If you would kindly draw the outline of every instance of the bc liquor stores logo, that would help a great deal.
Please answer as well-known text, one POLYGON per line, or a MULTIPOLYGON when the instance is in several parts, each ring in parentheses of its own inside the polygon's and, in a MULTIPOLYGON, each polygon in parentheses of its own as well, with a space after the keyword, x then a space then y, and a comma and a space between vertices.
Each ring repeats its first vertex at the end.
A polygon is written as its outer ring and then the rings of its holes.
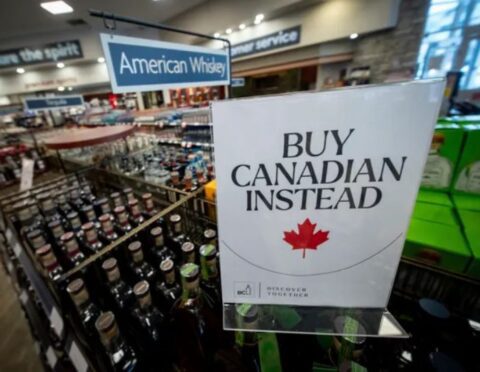
POLYGON ((234 297, 251 298, 256 298, 256 284, 253 282, 235 282, 234 289, 234 297))

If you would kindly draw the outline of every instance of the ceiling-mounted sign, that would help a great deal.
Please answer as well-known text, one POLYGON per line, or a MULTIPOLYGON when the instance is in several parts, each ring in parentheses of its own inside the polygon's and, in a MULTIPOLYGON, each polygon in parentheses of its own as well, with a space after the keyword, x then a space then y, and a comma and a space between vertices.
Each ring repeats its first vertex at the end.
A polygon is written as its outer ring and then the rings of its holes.
POLYGON ((170 88, 223 85, 228 85, 230 81, 230 67, 228 55, 226 51, 182 44, 170 43, 147 39, 101 34, 101 40, 113 91, 115 93, 158 90, 170 88))
POLYGON ((82 95, 72 95, 70 96, 44 97, 28 97, 24 99, 25 110, 35 111, 36 110, 49 110, 69 108, 75 107, 84 106, 84 101, 82 95))
POLYGON ((73 59, 82 58, 83 54, 80 42, 79 40, 73 40, 69 41, 64 41, 39 45, 0 51, 0 68, 16 67, 18 66, 35 64, 61 61, 73 59))
POLYGON ((301 33, 301 26, 297 26, 283 30, 257 38, 231 46, 231 52, 232 59, 268 51, 293 45, 300 43, 301 33))
POLYGON ((223 299, 225 303, 248 303, 371 308, 384 308, 387 303, 399 261, 442 98, 444 86, 444 80, 427 81, 258 98, 213 102, 212 106, 217 182, 217 204, 223 299))

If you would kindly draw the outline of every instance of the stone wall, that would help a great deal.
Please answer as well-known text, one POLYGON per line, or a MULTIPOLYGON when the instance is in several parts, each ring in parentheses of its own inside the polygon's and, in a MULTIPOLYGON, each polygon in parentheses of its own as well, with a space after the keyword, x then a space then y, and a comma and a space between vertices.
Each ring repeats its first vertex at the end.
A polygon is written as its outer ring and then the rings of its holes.
POLYGON ((370 66, 371 70, 371 83, 379 83, 384 81, 391 74, 396 72, 400 73, 407 70, 411 71, 412 77, 416 71, 416 64, 418 52, 423 34, 425 21, 430 0, 401 0, 398 17, 398 25, 394 29, 377 32, 359 37, 351 66, 370 66))

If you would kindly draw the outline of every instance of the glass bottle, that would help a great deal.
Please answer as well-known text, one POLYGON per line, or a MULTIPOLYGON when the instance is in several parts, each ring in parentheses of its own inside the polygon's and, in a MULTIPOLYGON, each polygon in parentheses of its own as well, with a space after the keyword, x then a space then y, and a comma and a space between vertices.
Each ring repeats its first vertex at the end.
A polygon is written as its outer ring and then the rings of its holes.
POLYGON ((70 225, 70 229, 74 232, 77 237, 81 239, 83 237, 83 233, 81 228, 82 224, 79 216, 77 212, 76 211, 72 211, 67 215, 67 219, 70 225))
POLYGON ((72 207, 68 203, 66 194, 62 192, 63 193, 58 194, 57 197, 57 206, 60 212, 63 216, 65 218, 66 218, 68 214, 72 211, 72 207))
POLYGON ((126 198, 127 204, 131 201, 136 199, 133 192, 133 189, 129 187, 123 189, 123 194, 124 194, 126 198))
POLYGON ((160 263, 160 269, 163 275, 163 280, 158 282, 157 283, 157 291, 161 300, 162 306, 166 314, 169 314, 176 300, 180 297, 181 293, 181 287, 176 280, 175 269, 174 262, 168 258, 160 263))
POLYGON ((198 185, 193 180, 192 174, 190 171, 186 171, 183 180, 183 190, 187 192, 191 192, 195 191, 198 187, 198 185))
POLYGON ((215 173, 214 169, 213 164, 209 162, 207 165, 207 177, 208 181, 213 181, 211 180, 215 179, 215 173))
POLYGON ((124 204, 123 201, 119 192, 115 192, 111 193, 110 197, 113 203, 114 207, 114 208, 125 205, 124 204))
POLYGON ((67 257, 71 264, 75 266, 80 264, 85 258, 84 254, 80 250, 78 242, 76 237, 73 232, 68 232, 63 234, 60 239, 66 253, 67 257))
POLYGON ((146 220, 145 219, 142 214, 139 207, 138 200, 136 199, 132 199, 128 202, 130 213, 130 217, 133 223, 137 226, 144 222, 146 220))
POLYGON ((131 260, 129 261, 129 265, 137 281, 146 280, 150 282, 150 283, 154 283, 156 277, 156 273, 153 267, 149 263, 144 260, 144 256, 141 243, 140 241, 134 241, 127 246, 131 256, 131 260))
POLYGON ((64 228, 60 220, 52 220, 48 225, 51 235, 54 240, 56 245, 60 247, 60 239, 61 237, 65 232, 64 228))
POLYGON ((176 256, 172 250, 165 245, 165 240, 163 234, 163 229, 160 227, 155 227, 149 231, 154 243, 151 252, 154 258, 157 265, 158 265, 167 259, 176 260, 176 256))
POLYGON ((205 229, 203 233, 203 239, 205 244, 211 244, 217 247, 218 250, 217 241, 217 235, 216 230, 212 229, 205 229))
POLYGON ((203 168, 198 168, 196 171, 196 175, 197 181, 200 186, 202 186, 208 182, 207 178, 205 177, 204 170, 203 168))
POLYGON ((94 205, 97 210, 97 214, 100 215, 107 214, 111 214, 111 208, 107 198, 106 197, 102 197, 102 198, 97 199, 94 204, 94 205))
POLYGON ((85 246, 93 253, 100 251, 103 247, 103 243, 99 240, 96 227, 93 222, 88 222, 84 224, 83 223, 82 228, 84 239, 85 246))
POLYGON ((179 214, 174 214, 169 217, 170 224, 171 238, 173 247, 176 252, 181 252, 181 247, 183 243, 189 240, 183 231, 183 227, 182 218, 179 214))
POLYGON ((73 187, 70 192, 70 203, 75 210, 80 211, 84 204, 84 202, 81 198, 80 192, 77 188, 73 187))
POLYGON ((237 322, 240 328, 250 331, 235 331, 235 340, 236 348, 240 354, 240 358, 247 371, 257 372, 261 372, 258 344, 258 337, 256 332, 254 332, 258 327, 258 306, 253 304, 236 304, 235 306, 237 322))
POLYGON ((92 205, 90 204, 86 204, 82 209, 82 213, 84 217, 84 220, 88 222, 92 222, 95 226, 97 229, 101 226, 100 225, 97 219, 97 216, 92 205))
POLYGON ((36 254, 42 266, 46 272, 47 276, 54 281, 56 281, 60 278, 63 273, 63 269, 59 264, 50 244, 46 244, 35 251, 36 254))
POLYGON ((114 371, 137 371, 137 359, 134 351, 131 346, 128 345, 120 333, 113 313, 109 311, 99 315, 96 321, 95 325, 112 367, 114 371))
POLYGON ((57 211, 56 207, 52 200, 50 196, 50 193, 46 192, 39 195, 38 200, 39 198, 40 206, 41 210, 47 224, 52 221, 59 220, 61 220, 61 216, 57 211))
POLYGON ((99 219, 101 226, 101 231, 102 235, 107 241, 111 242, 117 239, 118 239, 118 235, 115 231, 114 226, 112 220, 112 216, 109 214, 104 214, 99 217, 99 219))
POLYGON ((144 193, 142 196, 142 200, 144 208, 145 213, 148 217, 152 217, 158 213, 158 211, 155 207, 151 193, 144 193))
POLYGON ((30 207, 29 207, 27 203, 23 208, 18 211, 17 216, 18 219, 20 223, 20 234, 24 236, 27 236, 31 231, 35 230, 33 215, 32 215, 30 207))
POLYGON ((135 301, 135 297, 132 288, 124 282, 121 278, 120 272, 115 258, 109 258, 102 263, 102 268, 106 274, 108 283, 107 283, 109 290, 112 295, 115 302, 119 309, 125 311, 131 308, 135 301))
POLYGON ((94 325, 96 320, 100 314, 100 311, 96 305, 90 300, 90 296, 84 282, 81 278, 77 278, 70 282, 67 287, 67 291, 72 299, 80 317, 82 324, 89 336, 95 335, 94 325))
POLYGON ((47 241, 41 230, 37 229, 34 230, 29 232, 26 237, 34 253, 37 249, 38 249, 48 243, 47 242, 47 241))
POLYGON ((205 296, 205 298, 209 306, 217 311, 221 312, 222 302, 220 280, 217 259, 217 252, 215 246, 210 244, 200 246, 201 279, 201 286, 205 296))
POLYGON ((132 227, 129 221, 128 213, 127 212, 124 206, 119 206, 114 209, 115 216, 116 214, 117 225, 118 229, 124 233, 127 233, 132 230, 132 227))
POLYGON ((195 263, 196 259, 195 249, 195 245, 191 242, 187 242, 183 243, 181 247, 182 255, 182 262, 185 263, 195 263))
POLYGON ((170 179, 169 186, 176 189, 181 189, 180 176, 180 175, 178 171, 172 171, 170 174, 170 179))

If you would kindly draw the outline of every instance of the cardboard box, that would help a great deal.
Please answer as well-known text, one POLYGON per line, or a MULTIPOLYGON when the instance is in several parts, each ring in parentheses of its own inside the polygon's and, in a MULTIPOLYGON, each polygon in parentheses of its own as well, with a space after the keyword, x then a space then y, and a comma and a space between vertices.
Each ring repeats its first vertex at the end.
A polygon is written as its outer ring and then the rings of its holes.
POLYGON ((415 205, 412 217, 414 219, 428 221, 451 226, 458 227, 458 221, 454 213, 453 208, 441 205, 419 202, 417 201, 415 205))
POLYGON ((417 202, 427 203, 441 205, 447 207, 453 208, 453 203, 451 199, 449 194, 445 192, 440 192, 432 190, 424 189, 420 189, 417 195, 417 202))
POLYGON ((451 226, 423 220, 412 219, 410 225, 407 235, 407 239, 404 246, 403 255, 433 266, 437 266, 456 273, 464 273, 471 261, 471 253, 459 226, 451 226))
POLYGON ((453 188, 454 192, 461 192, 479 195, 480 197, 480 124, 474 125, 464 125, 465 133, 466 137, 461 156, 459 160, 454 180, 453 188))
POLYGON ((464 132, 461 126, 451 123, 440 123, 436 126, 430 150, 424 170, 420 187, 425 188, 447 191, 451 189, 456 167, 460 157, 464 136, 464 132))

